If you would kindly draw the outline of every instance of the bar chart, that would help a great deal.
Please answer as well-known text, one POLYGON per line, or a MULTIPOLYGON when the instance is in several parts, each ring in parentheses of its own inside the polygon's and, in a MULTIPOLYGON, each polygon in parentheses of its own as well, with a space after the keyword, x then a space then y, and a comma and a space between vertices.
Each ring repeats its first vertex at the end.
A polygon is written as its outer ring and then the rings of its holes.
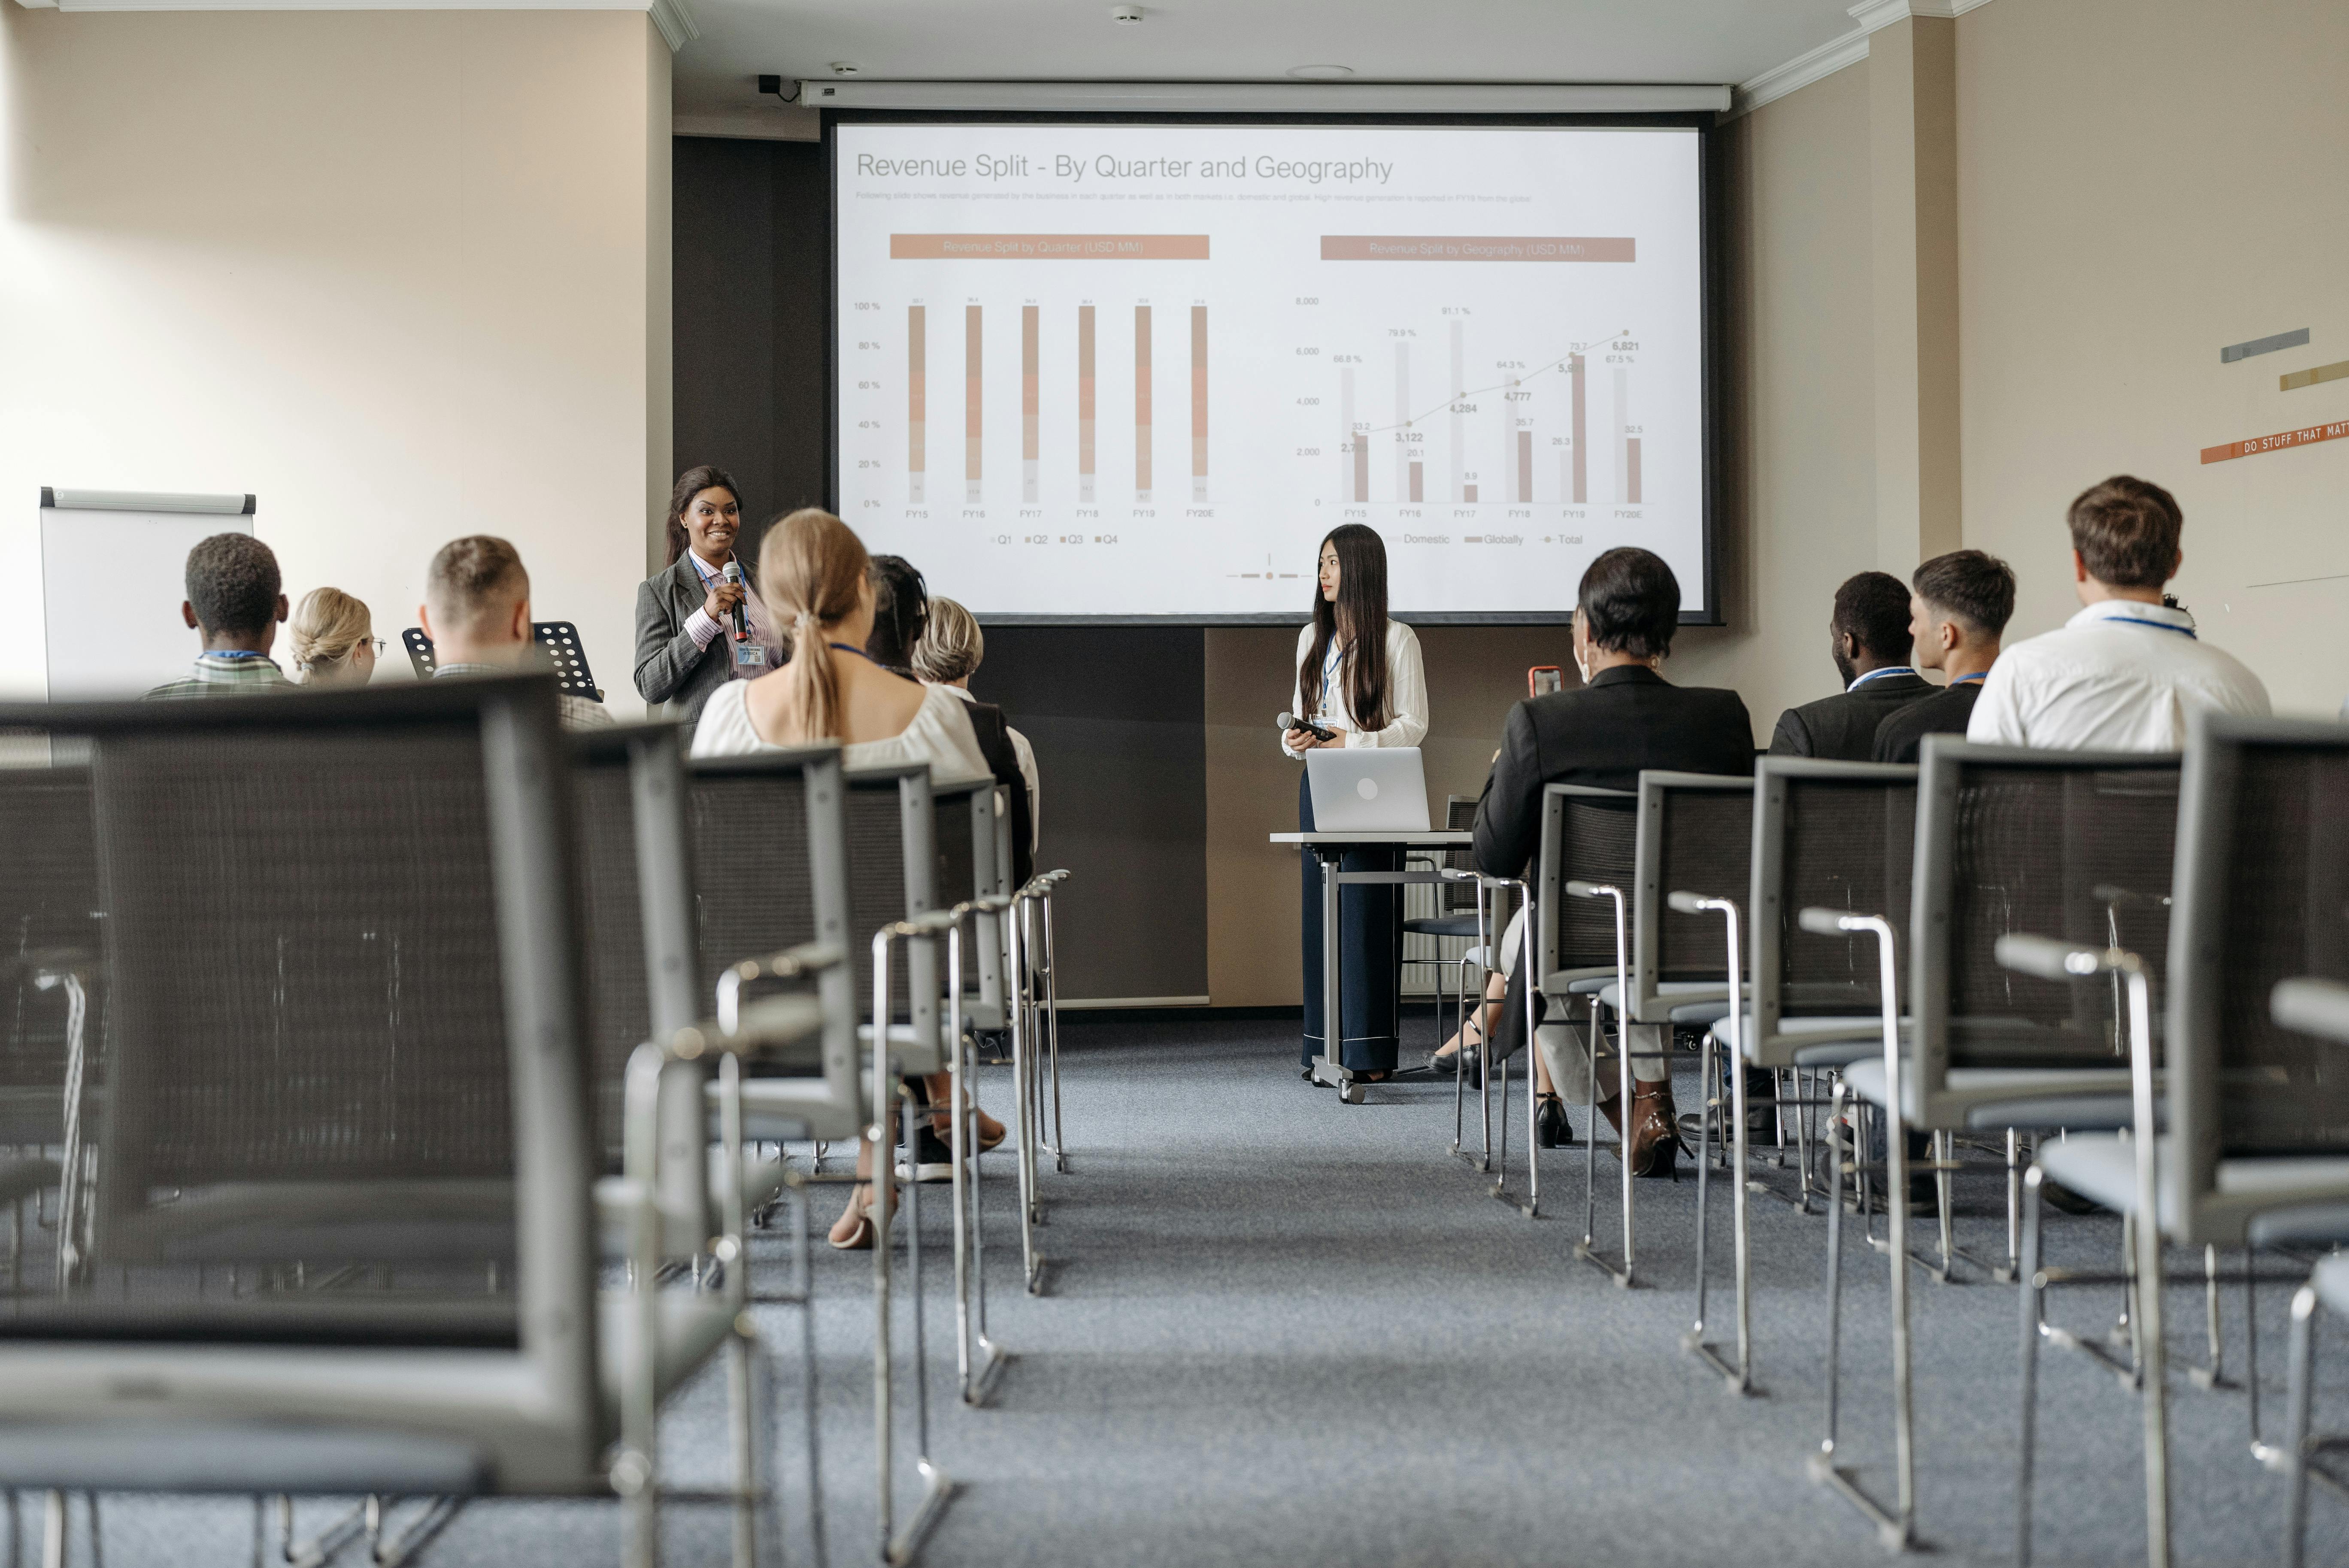
POLYGON ((1612 332, 1546 360, 1489 351, 1515 347, 1513 332, 1477 335, 1468 307, 1444 307, 1444 378, 1436 388, 1413 380, 1417 326, 1383 328, 1392 336, 1392 418, 1382 422, 1361 417, 1358 396, 1364 356, 1346 350, 1334 353, 1338 504, 1356 509, 1373 505, 1588 505, 1593 461, 1589 361, 1596 355, 1611 364, 1607 408, 1613 438, 1597 459, 1597 469, 1618 507, 1642 505, 1640 427, 1632 420, 1631 403, 1640 347, 1628 329, 1612 332), (1372 485, 1373 455, 1391 452, 1392 478, 1381 487, 1372 485), (1537 475, 1538 450, 1556 453, 1555 474, 1537 475), (1444 476, 1441 494, 1430 492, 1430 469, 1444 476))
MULTIPOLYGON (((1030 303, 1018 307, 1019 441, 1018 501, 1024 506, 1037 505, 1043 491, 1045 450, 1051 446, 1072 457, 1076 498, 1081 504, 1098 501, 1100 435, 1096 412, 1100 388, 1097 304, 1076 305, 1064 321, 1048 320, 1044 307, 1030 303), (1066 403, 1049 397, 1044 387, 1047 341, 1061 335, 1073 346, 1073 373, 1066 403), (1048 402, 1069 425, 1066 443, 1050 439, 1048 402)), ((965 305, 960 369, 964 391, 965 504, 973 508, 1012 498, 992 493, 987 450, 990 428, 988 344, 991 317, 984 303, 965 305)), ((1153 503, 1156 438, 1154 410, 1154 382, 1164 368, 1153 305, 1132 305, 1133 500, 1138 506, 1153 503)), ((1206 304, 1188 306, 1181 366, 1188 425, 1189 500, 1195 506, 1209 500, 1209 444, 1211 312, 1206 304)), ((904 306, 905 355, 906 499, 915 505, 926 500, 926 398, 933 370, 926 303, 904 306)))
POLYGON ((1215 604, 1237 614, 1290 614, 1320 537, 1342 522, 1367 522, 1387 541, 1398 607, 1554 612, 1592 554, 1619 542, 1658 548, 1689 583, 1702 580, 1704 420, 1701 248, 1694 139, 1652 134, 1351 127, 926 127, 844 126, 838 177, 834 379, 836 506, 871 546, 916 559, 938 588, 987 613, 1155 614, 1215 604), (1364 185, 1301 187, 1259 172, 1292 147, 1354 159, 1317 167, 1377 170, 1364 185), (952 173, 978 140, 1016 149, 1012 173, 986 181, 952 173), (959 452, 931 430, 932 402, 959 399, 959 452), (1221 150, 1193 164, 1177 149, 1221 150))

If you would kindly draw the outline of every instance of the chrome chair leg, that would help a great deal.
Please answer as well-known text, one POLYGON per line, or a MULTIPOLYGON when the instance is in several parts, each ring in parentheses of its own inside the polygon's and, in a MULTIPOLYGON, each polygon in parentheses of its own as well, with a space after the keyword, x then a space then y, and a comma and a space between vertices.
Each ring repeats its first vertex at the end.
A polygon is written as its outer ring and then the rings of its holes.
POLYGON ((2289 1483, 2282 1556, 2283 1568, 2302 1568, 2305 1548, 2313 1390, 2313 1328, 2320 1304, 2313 1284, 2300 1286, 2291 1304, 2289 1391, 2287 1397, 2287 1426, 2282 1457, 2289 1483))
POLYGON ((2044 1281, 2041 1274, 2043 1171, 2034 1161, 2023 1177, 2023 1230, 2017 1274, 2021 1305, 2021 1411, 2017 1490, 2016 1568, 2029 1568, 2032 1560, 2033 1498, 2035 1449, 2035 1398, 2040 1341, 2044 1334, 2044 1281))

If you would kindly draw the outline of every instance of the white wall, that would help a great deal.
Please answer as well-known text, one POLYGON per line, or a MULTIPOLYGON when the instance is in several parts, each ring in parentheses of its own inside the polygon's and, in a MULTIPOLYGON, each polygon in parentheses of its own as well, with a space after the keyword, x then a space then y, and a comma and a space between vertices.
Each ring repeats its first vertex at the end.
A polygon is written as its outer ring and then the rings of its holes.
POLYGON ((643 13, 461 12, 67 14, 0 4, 0 83, 7 152, 0 225, 0 691, 38 694, 44 678, 36 511, 37 486, 257 493, 259 535, 277 551, 290 594, 333 583, 369 602, 381 636, 412 624, 427 560, 448 537, 485 531, 513 539, 532 570, 537 614, 576 621, 616 714, 641 712, 630 679, 633 593, 647 565, 648 510, 668 476, 668 51, 643 13))

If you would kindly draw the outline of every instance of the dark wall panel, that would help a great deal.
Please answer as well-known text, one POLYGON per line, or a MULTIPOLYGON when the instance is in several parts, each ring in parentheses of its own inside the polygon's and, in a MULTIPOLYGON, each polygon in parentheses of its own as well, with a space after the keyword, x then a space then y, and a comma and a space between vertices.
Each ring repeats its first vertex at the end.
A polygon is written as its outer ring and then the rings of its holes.
POLYGON ((1044 795, 1040 870, 1066 866, 1074 874, 1054 902, 1061 995, 1071 997, 1160 997, 1207 995, 1204 636, 1198 628, 997 627, 987 631, 987 660, 972 684, 975 694, 999 705, 1035 747, 1044 795))
MULTIPOLYGON (((1044 791, 1042 867, 1066 866, 1075 874, 1055 903, 1061 995, 1070 997, 1202 996, 1207 995, 1203 634, 1196 628, 1001 627, 988 631, 988 661, 974 683, 982 697, 1000 703, 1036 748, 1044 791)), ((675 453, 679 469, 704 461, 730 469, 747 493, 746 553, 754 553, 754 530, 781 511, 826 500, 830 258, 821 150, 816 144, 682 138, 674 142, 675 453)), ((954 595, 957 584, 937 579, 933 591, 954 595)))
POLYGON ((677 466, 713 463, 730 471, 746 492, 745 554, 755 556, 756 537, 774 516, 800 506, 823 504, 826 480, 825 376, 829 275, 820 148, 810 143, 680 137, 673 141, 674 438, 677 466))

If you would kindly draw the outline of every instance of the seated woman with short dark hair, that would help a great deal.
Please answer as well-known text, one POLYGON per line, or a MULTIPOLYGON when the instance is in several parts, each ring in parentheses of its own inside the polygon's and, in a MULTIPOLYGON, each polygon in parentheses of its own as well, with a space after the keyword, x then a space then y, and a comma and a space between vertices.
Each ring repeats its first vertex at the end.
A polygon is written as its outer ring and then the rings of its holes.
MULTIPOLYGON (((1488 876, 1526 877, 1539 843, 1544 790, 1554 782, 1630 791, 1644 769, 1750 776, 1754 751, 1751 718, 1740 696, 1726 689, 1674 686, 1657 671, 1678 627, 1681 591, 1668 564, 1648 550, 1625 546, 1600 554, 1581 578, 1573 627, 1574 654, 1582 686, 1521 701, 1513 708, 1476 815, 1474 851, 1476 868, 1488 876)), ((1634 1057, 1635 1101, 1629 1129, 1617 1096, 1598 1102, 1624 1138, 1636 1174, 1670 1175, 1678 1144, 1668 1065, 1661 1057, 1634 1057)), ((1510 977, 1497 1019, 1489 1005, 1480 1023, 1494 1031, 1494 1054, 1505 1058, 1526 1043, 1522 914, 1500 956, 1510 977)), ((1537 1054, 1545 1143, 1568 1139, 1562 1103, 1537 1054)), ((1560 1071, 1580 1078, 1582 1056, 1570 1052, 1560 1071)))

